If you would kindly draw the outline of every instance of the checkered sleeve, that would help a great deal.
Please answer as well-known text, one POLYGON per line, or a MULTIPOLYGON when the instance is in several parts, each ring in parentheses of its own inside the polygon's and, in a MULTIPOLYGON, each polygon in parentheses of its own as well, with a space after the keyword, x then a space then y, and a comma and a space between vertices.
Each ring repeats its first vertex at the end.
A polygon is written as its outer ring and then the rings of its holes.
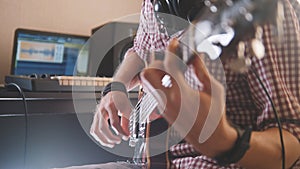
POLYGON ((265 130, 265 129, 278 126, 275 117, 271 102, 268 98, 257 78, 255 76, 253 72, 256 71, 267 90, 275 106, 275 108, 278 113, 283 128, 290 132, 300 140, 300 78, 300 36, 299 21, 297 18, 296 8, 299 12, 299 1, 293 0, 284 0, 284 11, 285 18, 283 22, 284 33, 281 42, 277 43, 276 35, 270 25, 264 26, 263 42, 266 49, 266 54, 264 58, 260 60, 254 57, 253 58, 253 71, 249 73, 247 78, 249 83, 253 99, 260 112, 257 117, 256 122, 259 130, 265 130))
POLYGON ((132 50, 136 52, 143 60, 148 61, 149 61, 149 51, 160 51, 165 49, 166 48, 169 37, 165 28, 161 26, 163 25, 159 25, 156 19, 153 7, 151 0, 144 0, 144 2, 141 11, 139 25, 136 36, 134 40, 134 44, 132 48, 129 50, 132 50))

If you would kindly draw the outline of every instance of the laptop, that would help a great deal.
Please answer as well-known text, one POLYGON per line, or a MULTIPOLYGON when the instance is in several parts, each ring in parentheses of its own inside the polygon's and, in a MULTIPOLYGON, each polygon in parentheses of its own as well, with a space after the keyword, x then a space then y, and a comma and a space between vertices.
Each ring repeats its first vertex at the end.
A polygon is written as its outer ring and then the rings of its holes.
POLYGON ((87 36, 78 35, 63 33, 52 32, 37 30, 18 28, 15 32, 14 39, 12 60, 11 69, 11 75, 34 75, 32 74, 41 75, 48 75, 71 76, 75 75, 86 76, 88 69, 88 57, 89 57, 87 44, 89 37, 87 36))
POLYGON ((132 45, 133 40, 132 37, 127 35, 127 30, 134 29, 138 24, 129 25, 130 28, 124 29, 124 24, 117 24, 111 23, 106 25, 106 29, 100 31, 90 37, 86 36, 52 32, 19 28, 15 32, 13 51, 11 70, 11 74, 5 77, 5 83, 16 83, 22 88, 31 91, 72 91, 75 85, 78 91, 101 91, 103 87, 112 80, 113 73, 121 61, 121 55, 124 55, 124 51, 128 49, 128 44, 132 45), (124 40, 114 40, 117 32, 119 33, 123 31, 124 40), (123 30, 117 31, 116 28, 123 30))
POLYGON ((99 85, 104 85, 103 81, 99 82, 97 80, 99 79, 93 79, 88 77, 89 56, 89 46, 88 44, 89 36, 77 35, 64 33, 52 32, 37 30, 19 28, 15 30, 14 38, 13 51, 10 75, 5 76, 5 81, 7 84, 14 83, 20 86, 20 88, 31 91, 73 91, 72 85, 80 86, 80 90, 85 91, 92 90, 95 83, 99 85))

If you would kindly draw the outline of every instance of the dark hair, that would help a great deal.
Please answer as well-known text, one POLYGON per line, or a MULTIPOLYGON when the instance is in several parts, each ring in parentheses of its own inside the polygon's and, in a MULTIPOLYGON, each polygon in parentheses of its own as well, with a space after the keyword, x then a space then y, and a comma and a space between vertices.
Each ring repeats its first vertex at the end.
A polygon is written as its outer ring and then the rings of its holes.
POLYGON ((152 1, 154 8, 155 12, 159 12, 174 15, 180 17, 187 20, 192 21, 201 9, 205 6, 204 4, 204 0, 154 0, 152 1))

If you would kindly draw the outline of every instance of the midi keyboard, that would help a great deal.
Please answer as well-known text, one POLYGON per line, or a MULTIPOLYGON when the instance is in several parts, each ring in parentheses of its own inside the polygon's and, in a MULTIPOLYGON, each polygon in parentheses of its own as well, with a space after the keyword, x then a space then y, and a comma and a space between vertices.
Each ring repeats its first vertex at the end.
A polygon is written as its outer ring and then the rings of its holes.
POLYGON ((71 91, 80 92, 98 92, 102 91, 103 87, 112 81, 112 78, 102 77, 94 77, 72 76, 52 76, 43 78, 39 78, 27 76, 12 75, 9 75, 5 76, 5 82, 6 84, 13 83, 17 84, 20 88, 27 91, 42 92, 59 92, 57 91, 66 92, 73 92, 71 91))

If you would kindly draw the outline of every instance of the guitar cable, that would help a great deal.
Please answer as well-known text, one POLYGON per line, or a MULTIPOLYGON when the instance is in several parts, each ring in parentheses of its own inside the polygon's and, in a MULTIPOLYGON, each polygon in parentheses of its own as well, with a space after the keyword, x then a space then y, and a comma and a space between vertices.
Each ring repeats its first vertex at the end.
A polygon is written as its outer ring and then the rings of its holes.
POLYGON ((15 83, 8 83, 10 84, 5 84, 6 87, 12 87, 16 88, 20 95, 21 95, 23 103, 24 111, 24 117, 25 127, 24 132, 25 130, 24 143, 23 160, 23 169, 24 169, 28 168, 26 167, 27 151, 28 135, 28 107, 26 99, 24 92, 21 88, 20 86, 15 83))
POLYGON ((255 76, 258 80, 260 84, 268 98, 271 104, 271 106, 273 110, 276 122, 278 126, 279 134, 281 145, 282 164, 282 169, 285 169, 285 150, 283 137, 282 130, 282 125, 280 120, 280 116, 279 118, 278 113, 275 107, 275 105, 270 95, 267 90, 267 89, 263 83, 257 72, 251 67, 250 66, 250 70, 254 73, 255 76))

